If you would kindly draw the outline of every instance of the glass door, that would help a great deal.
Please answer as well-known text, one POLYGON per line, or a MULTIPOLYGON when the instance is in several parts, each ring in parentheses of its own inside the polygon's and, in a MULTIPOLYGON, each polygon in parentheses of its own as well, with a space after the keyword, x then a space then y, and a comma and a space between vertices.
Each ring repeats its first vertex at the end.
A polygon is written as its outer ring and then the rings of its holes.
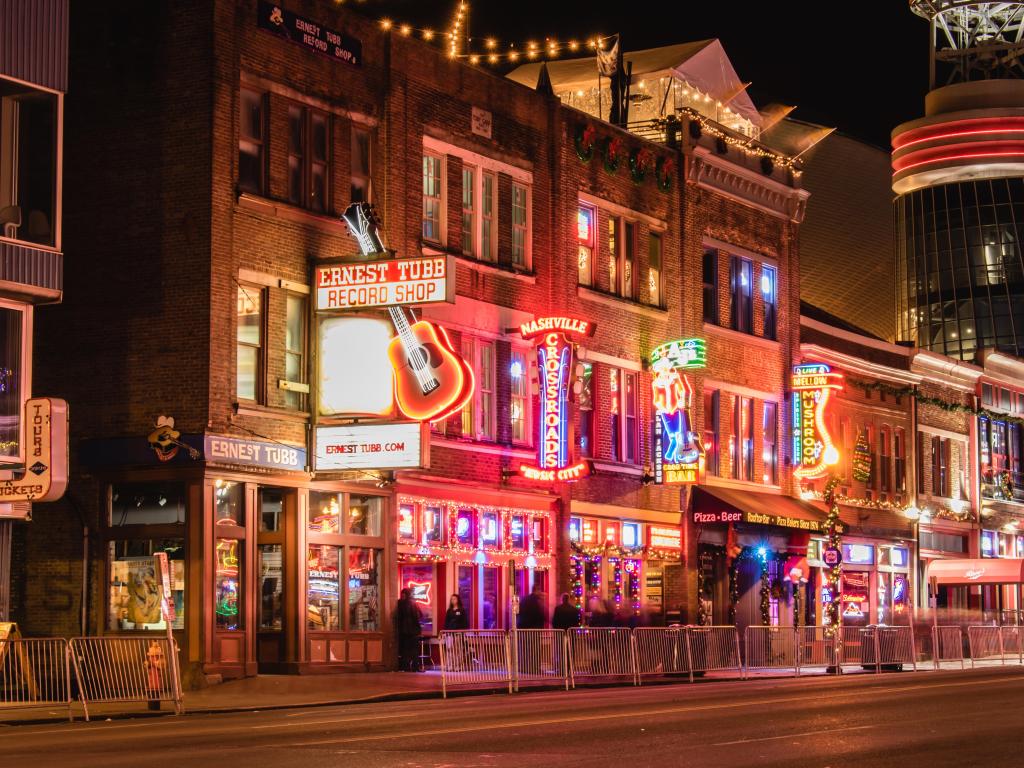
POLYGON ((288 660, 286 656, 286 632, 292 631, 285 606, 286 595, 285 584, 285 505, 286 491, 278 488, 259 488, 258 496, 257 568, 255 586, 258 590, 256 602, 257 633, 256 652, 259 672, 274 672, 276 666, 288 660))

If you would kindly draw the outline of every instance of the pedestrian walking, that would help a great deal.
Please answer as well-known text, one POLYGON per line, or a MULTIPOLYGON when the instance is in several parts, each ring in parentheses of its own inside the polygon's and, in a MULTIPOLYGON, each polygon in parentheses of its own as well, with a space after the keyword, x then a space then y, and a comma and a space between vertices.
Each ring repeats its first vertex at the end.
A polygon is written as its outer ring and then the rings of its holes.
POLYGON ((395 617, 395 626, 397 635, 399 656, 398 667, 400 671, 419 671, 419 651, 418 646, 422 632, 420 612, 413 599, 409 588, 403 588, 396 608, 395 617))
POLYGON ((521 601, 518 625, 519 629, 544 629, 547 623, 547 615, 539 585, 534 585, 532 592, 521 601))
POLYGON ((570 602, 570 598, 568 593, 563 593, 561 597, 561 602, 554 610, 551 623, 553 629, 564 630, 574 627, 580 626, 580 612, 578 608, 570 602))

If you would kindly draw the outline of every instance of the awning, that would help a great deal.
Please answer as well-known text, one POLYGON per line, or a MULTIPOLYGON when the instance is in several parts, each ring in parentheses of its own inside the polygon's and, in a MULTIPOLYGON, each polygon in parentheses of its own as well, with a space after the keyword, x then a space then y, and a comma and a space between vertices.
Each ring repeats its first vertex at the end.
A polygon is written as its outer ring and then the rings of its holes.
POLYGON ((783 495, 717 487, 696 487, 693 496, 692 520, 696 524, 729 523, 746 523, 780 527, 812 532, 825 532, 825 513, 812 504, 783 495))
POLYGON ((987 585, 1024 583, 1024 559, 994 558, 982 559, 944 559, 931 561, 927 571, 928 580, 934 579, 937 584, 954 585, 967 585, 982 584, 987 585))

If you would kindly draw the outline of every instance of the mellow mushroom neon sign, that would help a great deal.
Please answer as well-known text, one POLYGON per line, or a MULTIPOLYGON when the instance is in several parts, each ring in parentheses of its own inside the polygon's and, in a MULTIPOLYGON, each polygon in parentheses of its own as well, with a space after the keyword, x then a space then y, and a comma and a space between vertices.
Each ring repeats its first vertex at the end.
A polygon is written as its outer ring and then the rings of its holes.
POLYGON ((839 462, 839 454, 831 439, 824 421, 825 408, 832 391, 842 389, 842 374, 832 372, 828 365, 821 363, 810 363, 794 366, 791 386, 793 393, 793 417, 792 432, 793 438, 794 474, 797 478, 807 480, 823 477, 829 472, 829 467, 839 462))
POLYGON ((571 438, 571 422, 568 411, 569 391, 573 368, 574 345, 569 336, 584 337, 594 333, 594 323, 567 317, 544 317, 521 324, 520 333, 524 339, 536 339, 540 385, 540 402, 538 452, 538 466, 521 465, 518 472, 527 479, 544 482, 564 482, 577 480, 588 475, 590 470, 588 461, 571 462, 570 452, 571 438))

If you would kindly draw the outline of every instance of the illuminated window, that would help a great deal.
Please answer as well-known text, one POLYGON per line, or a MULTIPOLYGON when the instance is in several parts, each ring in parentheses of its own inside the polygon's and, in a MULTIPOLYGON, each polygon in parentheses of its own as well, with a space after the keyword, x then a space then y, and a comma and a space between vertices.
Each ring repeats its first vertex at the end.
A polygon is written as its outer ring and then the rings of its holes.
POLYGON ((906 441, 905 432, 902 428, 898 428, 893 431, 894 447, 894 490, 901 493, 906 491, 906 441))
POLYGON ((589 286, 593 284, 593 256, 595 240, 596 211, 593 207, 585 206, 579 206, 577 216, 577 241, 578 249, 577 253, 578 281, 580 285, 589 286))
POLYGON ((762 264, 761 283, 761 290, 763 305, 763 334, 765 338, 775 339, 777 331, 777 270, 773 267, 762 264))
POLYGON ((495 261, 497 257, 496 219, 495 215, 497 186, 494 174, 482 171, 472 166, 464 165, 462 175, 462 253, 466 256, 486 261, 495 261))
POLYGON ((763 413, 763 483, 770 485, 778 485, 778 417, 777 413, 778 405, 773 402, 765 402, 763 413))
POLYGON ((662 265, 663 257, 662 252, 663 242, 661 233, 651 232, 648 241, 648 284, 649 304, 658 307, 662 306, 662 265))
POLYGON ((581 389, 577 399, 577 410, 579 414, 579 433, 577 438, 580 454, 584 457, 593 457, 595 440, 594 427, 593 367, 592 363, 582 362, 579 366, 581 373, 580 379, 581 389))
POLYGON ((892 483, 891 448, 891 431, 889 427, 884 426, 879 429, 878 448, 880 490, 887 492, 893 490, 892 483))
POLYGON ((266 117, 264 96, 259 93, 243 89, 240 93, 238 181, 238 188, 242 191, 263 195, 265 187, 265 131, 266 117))
POLYGON ((609 417, 612 460, 633 464, 639 463, 638 408, 637 373, 611 368, 609 372, 609 417))
MULTIPOLYGON (((285 382, 304 385, 306 381, 306 336, 307 306, 305 297, 289 293, 286 298, 285 370, 285 382)), ((303 391, 288 389, 285 393, 285 400, 288 407, 301 410, 306 408, 306 396, 303 391)))
POLYGON ((215 543, 214 600, 215 625, 217 630, 238 630, 243 628, 243 578, 240 541, 236 539, 218 538, 215 543))
POLYGON ((369 202, 371 198, 371 133, 367 130, 353 127, 351 133, 351 171, 350 198, 351 202, 369 202))
POLYGON ((263 291, 256 287, 239 285, 237 295, 236 394, 239 399, 257 401, 262 400, 263 340, 263 291))
POLYGON ((730 263, 730 327, 734 330, 746 333, 753 333, 752 269, 752 263, 749 259, 733 256, 730 263))
POLYGON ((168 559, 170 598, 174 602, 175 615, 171 628, 179 630, 184 629, 186 608, 185 593, 185 538, 111 540, 109 547, 108 616, 108 630, 157 630, 166 628, 159 601, 152 599, 161 577, 156 553, 165 553, 168 559))
POLYGON ((635 256, 636 224, 630 221, 626 221, 620 217, 608 216, 608 291, 629 299, 635 298, 635 256))
POLYGON ((440 244, 442 240, 442 216, 443 206, 442 193, 443 189, 442 160, 440 156, 427 154, 423 156, 423 200, 422 235, 424 240, 440 244))
POLYGON ((754 480, 753 429, 753 399, 735 395, 734 400, 734 410, 732 444, 732 478, 750 481, 754 480))
POLYGON ((462 178, 462 251, 465 256, 476 256, 476 230, 475 201, 477 193, 476 186, 477 173, 473 167, 463 167, 462 178))
POLYGON ((529 191, 527 186, 513 182, 512 191, 512 260, 513 266, 529 269, 530 265, 529 256, 529 191))
POLYGON ((289 148, 288 155, 289 177, 289 203, 318 212, 327 211, 329 131, 328 116, 324 113, 304 107, 293 105, 288 108, 289 130, 289 148))
POLYGON ((475 392, 461 412, 461 431, 463 436, 475 439, 494 440, 496 435, 495 358, 494 343, 463 335, 461 348, 463 357, 473 370, 476 383, 475 392))
POLYGON ((24 388, 26 369, 30 368, 31 360, 27 358, 30 350, 26 350, 26 337, 31 334, 31 324, 24 305, 13 304, 6 306, 0 301, 0 461, 18 461, 23 457, 22 428, 23 399, 27 394, 24 388))
POLYGON ((612 367, 609 371, 609 429, 611 448, 611 458, 616 461, 621 461, 622 407, 621 400, 620 371, 612 367))
POLYGON ((704 390, 704 446, 706 454, 706 471, 712 475, 720 475, 720 390, 704 390))
POLYGON ((510 415, 511 437, 514 442, 528 442, 529 406, 530 402, 529 391, 529 378, 526 360, 527 356, 525 352, 512 350, 510 357, 509 373, 510 383, 510 415))
POLYGON ((620 218, 612 216, 608 216, 608 288, 611 293, 619 293, 619 263, 621 255, 622 240, 620 218))

